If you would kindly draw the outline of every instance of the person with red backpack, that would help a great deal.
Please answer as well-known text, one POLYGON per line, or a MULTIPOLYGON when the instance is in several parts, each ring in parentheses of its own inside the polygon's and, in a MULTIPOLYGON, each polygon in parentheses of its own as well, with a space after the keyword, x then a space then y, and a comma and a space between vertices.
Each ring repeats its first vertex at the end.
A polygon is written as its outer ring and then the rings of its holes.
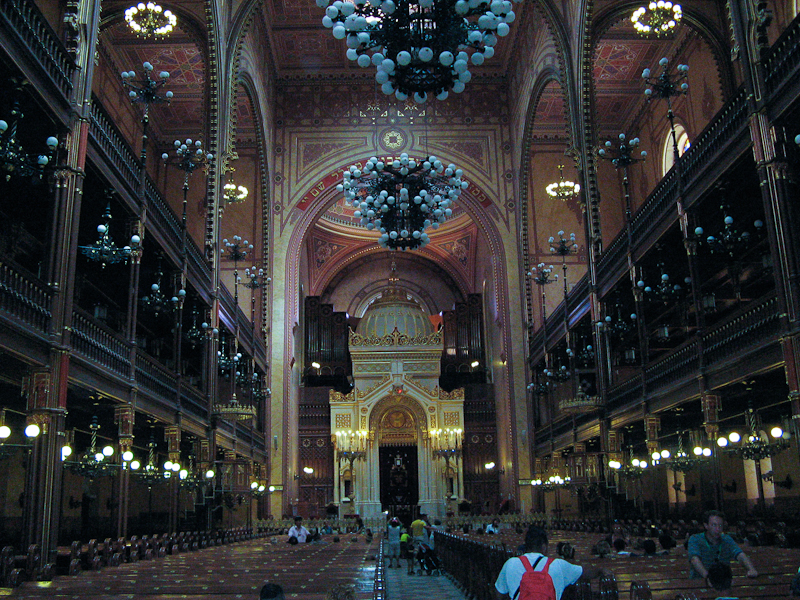
POLYGON ((547 534, 542 528, 532 525, 527 531, 524 544, 525 552, 522 556, 508 559, 502 568, 495 583, 498 600, 560 600, 565 588, 581 579, 591 579, 602 576, 611 577, 611 573, 605 569, 575 565, 559 558, 547 558, 548 544, 547 534))

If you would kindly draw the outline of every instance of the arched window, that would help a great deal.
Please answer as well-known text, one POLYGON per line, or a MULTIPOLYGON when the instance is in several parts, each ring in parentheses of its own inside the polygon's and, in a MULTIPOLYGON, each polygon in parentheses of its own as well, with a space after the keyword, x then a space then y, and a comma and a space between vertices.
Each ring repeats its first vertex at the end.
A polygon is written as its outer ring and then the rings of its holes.
MULTIPOLYGON (((672 132, 668 131, 663 148, 663 176, 671 169, 674 164, 672 132)), ((686 150, 690 147, 690 141, 687 133, 685 129, 682 125, 675 123, 675 133, 677 141, 679 156, 682 156, 686 150)))

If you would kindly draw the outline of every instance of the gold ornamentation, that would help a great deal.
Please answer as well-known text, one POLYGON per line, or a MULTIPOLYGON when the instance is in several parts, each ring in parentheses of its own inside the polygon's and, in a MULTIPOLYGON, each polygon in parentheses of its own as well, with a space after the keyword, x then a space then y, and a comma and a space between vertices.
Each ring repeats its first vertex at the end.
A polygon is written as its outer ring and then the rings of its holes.
POLYGON ((445 427, 452 426, 458 426, 460 423, 460 413, 451 411, 446 411, 443 415, 443 422, 445 427))
POLYGON ((347 414, 337 414, 335 420, 335 426, 337 430, 342 429, 349 429, 351 426, 351 415, 347 414))
POLYGON ((429 346, 442 344, 443 334, 441 331, 435 332, 427 336, 422 335, 411 337, 396 330, 390 334, 383 336, 364 336, 351 331, 349 338, 349 343, 351 347, 358 347, 375 346, 379 347, 402 346, 429 346))
POLYGON ((381 137, 381 145, 390 152, 398 150, 405 146, 406 142, 405 134, 395 129, 391 129, 384 132, 381 137))
POLYGON ((337 391, 331 390, 329 394, 329 402, 355 402, 355 393, 356 392, 352 391, 347 394, 343 394, 337 391))
POLYGON ((579 391, 574 398, 561 399, 558 404, 559 411, 566 414, 580 414, 593 412, 603 407, 603 401, 601 396, 588 396, 584 393, 579 391))
POLYGON ((447 392, 443 390, 439 389, 439 400, 464 400, 464 388, 457 388, 451 392, 447 392))

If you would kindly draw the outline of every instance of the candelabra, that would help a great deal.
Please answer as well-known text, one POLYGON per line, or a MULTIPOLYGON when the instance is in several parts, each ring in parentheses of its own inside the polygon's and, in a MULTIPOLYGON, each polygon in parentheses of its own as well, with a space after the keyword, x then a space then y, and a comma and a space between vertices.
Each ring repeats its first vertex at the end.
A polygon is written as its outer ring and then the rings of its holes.
POLYGON ((593 365, 595 358, 595 354, 593 346, 590 344, 580 344, 583 345, 583 349, 576 354, 575 359, 578 365, 585 368, 589 368, 593 365))
POLYGON ((570 181, 564 179, 563 174, 564 165, 558 165, 559 175, 559 181, 551 183, 546 186, 546 193, 551 197, 566 202, 579 194, 580 190, 580 185, 574 182, 570 181))
MULTIPOLYGON (((644 298, 650 301, 667 305, 672 304, 683 297, 685 293, 683 287, 679 284, 674 284, 670 282, 670 277, 666 270, 664 263, 660 261, 659 266, 661 273, 659 283, 654 287, 647 285, 643 279, 637 280, 637 286, 644 294, 644 298)), ((691 285, 691 277, 687 277, 683 280, 686 285, 691 285)))
POLYGON ((617 460, 609 460, 608 466, 624 477, 634 479, 640 479, 648 467, 648 463, 646 460, 642 460, 634 456, 633 448, 629 448, 629 462, 624 464, 617 460))
POLYGON ((462 453, 463 429, 448 429, 444 430, 440 429, 433 429, 429 431, 429 437, 433 459, 439 458, 444 459, 449 466, 450 459, 458 460, 462 453))
MULTIPOLYGON (((202 140, 194 140, 187 138, 184 143, 179 140, 174 140, 175 153, 178 159, 174 164, 175 167, 184 172, 183 191, 183 218, 182 218, 184 229, 186 224, 186 211, 189 186, 189 178, 193 172, 199 169, 207 169, 214 158, 213 153, 204 151, 202 147, 202 140)), ((170 155, 166 152, 162 154, 162 160, 167 164, 169 164, 170 155)))
POLYGON ((210 327, 208 323, 203 322, 199 328, 197 322, 199 315, 197 306, 193 306, 192 311, 192 326, 184 332, 184 337, 193 349, 199 345, 210 336, 217 333, 216 329, 210 327))
POLYGON ((697 443, 694 447, 691 455, 684 450, 683 441, 683 436, 679 433, 677 450, 674 455, 667 449, 659 451, 654 451, 651 457, 654 465, 664 463, 668 469, 677 472, 689 472, 707 463, 712 454, 712 450, 697 443))
POLYGON ((161 282, 163 275, 161 263, 161 258, 159 258, 157 270, 155 274, 155 281, 150 288, 150 294, 144 296, 140 299, 140 303, 143 310, 150 312, 156 317, 162 314, 175 310, 181 306, 186 296, 186 291, 180 288, 175 295, 168 299, 161 289, 161 282))
POLYGON ((227 349, 227 339, 224 335, 221 337, 220 348, 217 352, 217 363, 221 374, 228 374, 233 369, 237 367, 242 357, 242 355, 235 347, 233 352, 229 353, 227 349))
POLYGON ((246 240, 243 240, 241 236, 234 235, 231 242, 226 238, 223 241, 225 248, 221 250, 221 254, 228 260, 234 261, 235 271, 238 274, 237 266, 239 261, 243 261, 254 248, 255 247, 246 240))
POLYGON ((48 149, 47 154, 28 154, 17 138, 18 126, 23 115, 19 99, 25 81, 13 78, 7 82, 16 89, 12 105, 10 122, 0 119, 0 167, 5 173, 6 182, 14 175, 41 179, 45 168, 52 160, 58 145, 58 139, 53 136, 48 137, 45 143, 48 149))
POLYGON ((369 440, 369 432, 361 430, 354 432, 350 430, 337 430, 334 435, 334 439, 336 458, 339 464, 343 462, 348 463, 351 476, 351 482, 352 488, 350 501, 355 494, 355 474, 354 465, 356 461, 365 461, 366 459, 369 440))
MULTIPOLYGON (((71 461, 67 460, 64 461, 66 468, 79 475, 91 479, 101 476, 107 476, 112 474, 120 466, 114 464, 111 459, 114 454, 114 448, 108 444, 101 449, 97 449, 97 433, 100 428, 97 417, 93 416, 89 428, 91 432, 91 439, 90 446, 76 459, 71 461)), ((65 445, 62 449, 62 458, 66 458, 71 455, 71 449, 69 445, 65 445)))
MULTIPOLYGON (((715 235, 710 235, 706 237, 705 241, 711 253, 721 255, 728 261, 735 261, 743 250, 751 243, 751 234, 747 231, 740 232, 734 225, 734 221, 733 217, 729 215, 727 207, 724 204, 719 207, 723 213, 723 228, 715 235)), ((760 220, 755 220, 753 224, 756 229, 760 234, 764 222, 760 220)), ((695 235, 700 239, 704 234, 704 230, 701 226, 695 227, 695 235)))
POLYGON ((157 484, 163 483, 166 480, 164 472, 160 471, 156 464, 155 450, 156 444, 152 432, 148 444, 148 459, 147 463, 142 470, 137 472, 139 480, 143 483, 150 489, 157 484))
POLYGON ((188 455, 189 465, 188 469, 182 469, 178 472, 179 480, 179 485, 184 488, 192 490, 196 490, 201 488, 208 482, 208 478, 195 469, 194 460, 194 455, 188 455))
POLYGON ((647 68, 643 70, 642 77, 649 87, 644 91, 648 101, 655 99, 666 99, 668 108, 667 117, 670 123, 671 136, 673 144, 673 150, 674 164, 678 165, 680 156, 675 127, 675 118, 671 98, 688 94, 689 86, 687 80, 689 66, 684 64, 678 64, 676 74, 669 73, 669 59, 664 57, 658 62, 662 69, 661 74, 656 77, 651 77, 651 71, 647 68))
MULTIPOLYGON (((697 226, 694 231, 696 237, 702 244, 706 246, 711 254, 721 256, 724 261, 733 286, 734 294, 737 300, 741 300, 741 291, 740 287, 741 267, 740 260, 745 250, 753 241, 751 234, 747 231, 739 231, 735 225, 733 217, 728 214, 727 208, 724 204, 719 207, 723 213, 723 228, 715 235, 709 235, 703 241, 704 230, 702 226, 697 226)), ((759 234, 764 226, 763 221, 755 220, 753 224, 759 234)))
POLYGON ((596 325, 610 337, 618 341, 620 341, 636 327, 636 321, 638 317, 636 313, 631 313, 628 321, 621 316, 622 308, 618 302, 616 305, 616 318, 610 315, 606 315, 603 320, 599 321, 596 325))
POLYGON ((133 235, 130 239, 130 244, 121 248, 117 246, 110 236, 110 227, 112 218, 109 202, 102 217, 104 222, 97 226, 98 240, 93 244, 85 246, 79 246, 79 250, 90 260, 101 264, 101 268, 105 268, 106 264, 126 263, 134 252, 138 251, 141 238, 137 235, 133 235))
POLYGON ((769 431, 775 441, 770 442, 769 437, 760 434, 761 426, 760 420, 756 412, 751 406, 746 411, 747 426, 750 434, 744 437, 734 431, 727 436, 718 438, 717 443, 720 448, 728 454, 736 456, 746 460, 760 461, 772 457, 789 448, 791 434, 777 425, 769 431))
POLYGON ((160 93, 171 75, 166 71, 160 71, 158 80, 154 79, 151 75, 154 70, 154 66, 148 61, 143 63, 143 78, 136 80, 136 74, 133 70, 121 73, 123 86, 129 90, 128 94, 133 104, 139 103, 144 105, 142 121, 143 126, 142 145, 143 160, 146 155, 147 130, 149 123, 149 110, 151 105, 161 103, 169 103, 173 97, 173 92, 167 90, 162 97, 160 93))

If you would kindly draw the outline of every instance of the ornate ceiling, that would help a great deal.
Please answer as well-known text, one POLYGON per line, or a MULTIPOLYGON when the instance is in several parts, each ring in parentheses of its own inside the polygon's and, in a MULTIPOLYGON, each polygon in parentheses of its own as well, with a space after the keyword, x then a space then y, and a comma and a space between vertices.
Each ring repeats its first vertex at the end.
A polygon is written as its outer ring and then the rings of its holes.
MULTIPOLYGON (((155 106, 153 138, 165 144, 205 129, 203 121, 208 113, 203 92, 209 76, 200 26, 178 28, 165 42, 137 39, 117 15, 102 31, 102 55, 113 64, 113 72, 140 68, 144 60, 153 63, 156 73, 163 69, 170 72, 168 88, 175 93, 171 104, 155 106)), ((256 28, 267 32, 263 51, 272 56, 277 80, 306 81, 340 79, 373 79, 373 69, 362 69, 346 59, 344 43, 335 39, 321 23, 323 12, 313 0, 267 0, 257 16, 256 28)), ((689 43, 692 35, 687 27, 669 40, 644 40, 636 35, 628 20, 623 20, 609 28, 595 47, 593 58, 593 100, 599 135, 608 137, 626 129, 643 107, 641 73, 645 67, 654 67, 661 56, 674 53, 676 49, 689 43)), ((328 254, 347 248, 350 253, 357 247, 365 249, 374 243, 372 234, 355 225, 351 208, 338 201, 331 206, 308 239, 311 255, 321 259, 314 269, 321 278, 317 283, 323 286, 328 254)), ((446 260, 468 280, 474 265, 468 265, 472 252, 460 252, 465 247, 475 248, 478 230, 465 213, 458 212, 439 235, 445 246, 432 244, 429 253, 433 259, 446 260), (444 247, 448 244, 458 251, 458 255, 444 247)), ((534 141, 566 143, 569 135, 563 92, 556 82, 546 87, 537 106, 531 132, 534 141)), ((475 76, 472 86, 479 86, 481 81, 503 81, 515 68, 515 36, 526 35, 520 29, 526 4, 517 4, 515 9, 519 15, 509 36, 500 40, 496 55, 480 67, 470 67, 475 76)), ((240 86, 235 116, 237 123, 237 144, 253 146, 257 139, 257 126, 252 103, 240 86)), ((203 23, 204 6, 202 2, 180 2, 172 9, 179 14, 194 14, 196 23, 203 23)), ((124 10, 128 3, 111 0, 103 6, 108 15, 124 10)))

